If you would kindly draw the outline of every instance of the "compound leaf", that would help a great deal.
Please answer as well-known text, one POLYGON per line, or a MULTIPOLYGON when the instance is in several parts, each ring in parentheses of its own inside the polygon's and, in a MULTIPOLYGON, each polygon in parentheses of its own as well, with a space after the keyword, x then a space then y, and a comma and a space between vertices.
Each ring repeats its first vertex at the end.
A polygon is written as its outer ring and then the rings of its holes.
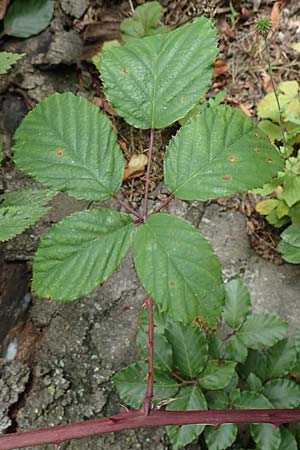
POLYGON ((103 81, 105 95, 112 104, 115 110, 130 124, 140 129, 157 128, 164 128, 186 115, 207 91, 213 72, 213 63, 217 53, 216 42, 216 33, 210 20, 201 17, 194 23, 185 25, 171 32, 132 41, 122 47, 115 47, 106 51, 101 60, 101 77, 103 81))
POLYGON ((213 390, 222 389, 226 387, 232 379, 235 369, 237 363, 231 361, 209 360, 206 367, 199 377, 198 380, 200 384, 203 388, 213 390))
MULTIPOLYGON (((174 401, 167 405, 167 410, 175 411, 180 410, 207 410, 207 405, 205 397, 199 388, 195 386, 182 387, 175 397, 174 401)), ((195 439, 202 433, 205 427, 204 425, 184 425, 182 426, 171 426, 167 427, 167 433, 174 449, 177 450, 192 442, 195 439)))
POLYGON ((48 26, 52 18, 54 10, 54 0, 15 0, 10 6, 4 19, 4 30, 5 34, 16 37, 25 38, 39 33, 48 26))
POLYGON ((203 330, 198 327, 193 327, 190 325, 184 325, 178 322, 169 322, 166 327, 165 334, 172 347, 175 368, 179 371, 182 376, 185 376, 190 378, 197 377, 203 369, 206 363, 208 354, 208 344, 203 330))
POLYGON ((220 265, 211 247, 196 228, 185 220, 166 214, 156 214, 150 216, 144 225, 139 228, 137 232, 134 249, 135 266, 140 280, 146 290, 156 303, 160 304, 165 311, 176 321, 191 323, 198 317, 212 326, 216 325, 222 311, 223 303, 223 291, 220 265))
POLYGON ((295 347, 289 337, 280 341, 268 350, 266 354, 266 360, 268 376, 270 378, 275 378, 280 377, 289 373, 293 368, 296 363, 297 357, 297 353, 295 347))
MULTIPOLYGON (((146 362, 140 361, 120 370, 113 378, 114 384, 122 400, 131 407, 136 409, 140 408, 143 403, 147 386, 147 378, 148 370, 146 362)), ((155 404, 159 403, 160 401, 167 400, 174 397, 179 390, 179 386, 174 379, 170 377, 165 373, 156 369, 154 371, 154 395, 153 399, 155 404)))
POLYGON ((209 450, 224 450, 231 446, 234 442, 237 436, 238 428, 236 424, 223 424, 217 427, 215 426, 208 426, 205 428, 204 435, 205 441, 209 450))
POLYGON ((288 328, 287 322, 277 315, 269 313, 261 313, 248 316, 236 335, 243 344, 249 348, 255 349, 259 349, 272 346, 287 336, 288 328))
POLYGON ((37 221, 50 210, 45 205, 53 198, 56 192, 47 190, 29 190, 27 191, 14 192, 0 195, 0 241, 5 241, 10 239, 23 232, 37 221))
POLYGON ((247 316, 251 310, 251 302, 249 290, 246 286, 241 280, 237 278, 232 280, 225 285, 225 304, 224 308, 223 317, 226 323, 232 328, 238 328, 244 321, 247 316))
POLYGON ((0 75, 5 74, 11 67, 13 65, 26 54, 22 53, 20 54, 16 53, 8 52, 3 51, 5 52, 0 52, 0 75))
POLYGON ((284 409, 295 408, 299 407, 300 403, 300 389, 299 385, 292 381, 287 379, 275 379, 269 381, 264 385, 263 392, 264 396, 267 397, 275 408, 280 408, 284 409))
POLYGON ((283 169, 283 159, 255 123, 242 112, 224 105, 220 105, 217 107, 204 109, 202 113, 194 117, 179 130, 169 145, 164 170, 166 187, 178 198, 184 200, 205 200, 221 197, 261 186, 272 178, 279 170, 283 169))
POLYGON ((32 288, 40 297, 51 298, 64 301, 73 300, 87 294, 96 288, 99 284, 103 282, 116 270, 127 253, 133 237, 134 227, 130 215, 107 209, 77 212, 67 217, 61 222, 53 227, 48 234, 42 240, 34 259, 32 288))
POLYGON ((82 97, 67 93, 61 94, 55 93, 43 101, 27 115, 15 133, 14 155, 17 166, 48 186, 65 192, 79 199, 96 200, 104 200, 109 198, 118 191, 121 186, 124 168, 124 159, 117 143, 117 137, 108 118, 94 105, 82 97))

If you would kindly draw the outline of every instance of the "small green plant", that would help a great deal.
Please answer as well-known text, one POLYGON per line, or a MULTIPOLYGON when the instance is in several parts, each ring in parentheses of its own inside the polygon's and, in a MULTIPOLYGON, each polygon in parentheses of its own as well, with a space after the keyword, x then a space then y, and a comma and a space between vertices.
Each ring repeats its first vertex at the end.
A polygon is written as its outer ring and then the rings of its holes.
MULTIPOLYGON (((101 76, 105 95, 119 115, 132 126, 149 131, 148 163, 145 178, 143 206, 135 210, 120 197, 125 162, 110 120, 93 104, 81 97, 68 93, 51 95, 27 115, 15 133, 14 158, 18 167, 49 188, 91 202, 100 202, 111 198, 127 212, 97 207, 70 215, 54 226, 41 241, 34 259, 32 289, 41 297, 70 302, 89 293, 106 280, 118 267, 132 245, 136 273, 147 293, 148 323, 148 368, 143 361, 117 374, 115 381, 122 397, 136 409, 96 421, 30 432, 26 434, 26 446, 55 442, 58 446, 65 440, 104 432, 158 425, 173 425, 168 433, 176 449, 198 436, 203 429, 202 424, 222 425, 219 429, 207 428, 205 437, 210 449, 225 448, 233 442, 237 431, 235 425, 222 426, 226 423, 267 422, 277 425, 298 420, 298 411, 259 411, 260 408, 272 408, 272 401, 267 399, 266 390, 298 393, 298 385, 267 385, 261 376, 262 390, 252 394, 239 392, 234 373, 238 361, 244 364, 249 348, 256 350, 276 345, 286 337, 287 324, 274 315, 248 315, 251 305, 245 288, 239 284, 236 288, 242 295, 231 294, 223 284, 220 264, 211 246, 196 227, 187 221, 161 211, 175 198, 188 201, 212 199, 261 186, 283 169, 283 158, 256 124, 240 111, 214 102, 201 107, 201 112, 190 118, 170 141, 164 163, 164 180, 169 196, 153 211, 149 211, 149 195, 153 152, 156 145, 155 130, 165 128, 186 117, 208 90, 217 52, 216 30, 209 19, 201 18, 176 30, 130 41, 124 46, 110 47, 101 58, 101 76), (220 398, 208 399, 223 388, 224 405, 258 408, 254 411, 206 411, 207 406, 219 408, 220 398), (233 330, 222 351, 222 341, 211 331, 218 327, 222 314, 225 321, 233 330), (173 426, 189 424, 191 428, 178 428, 173 426), (157 310, 153 317, 153 302, 157 310), (121 380, 124 374, 128 384, 121 380)), ((260 447, 269 438, 273 445, 272 450, 278 450, 288 433, 284 428, 273 431, 272 425, 253 426, 252 435, 260 447)), ((24 434, 0 437, 0 450, 16 448, 24 443, 24 434)), ((145 313, 142 317, 138 341, 141 353, 145 355, 145 313)), ((253 367, 251 379, 252 386, 261 384, 253 367)))
POLYGON ((275 227, 280 228, 288 224, 293 223, 281 235, 282 240, 279 245, 278 249, 286 261, 292 263, 300 263, 300 253, 297 234, 299 230, 300 218, 300 155, 299 151, 300 143, 300 106, 299 85, 297 81, 283 81, 276 90, 273 78, 268 43, 268 36, 271 26, 269 19, 261 19, 258 23, 256 29, 262 35, 264 39, 269 71, 273 88, 273 92, 265 96, 258 105, 257 113, 261 119, 259 126, 266 133, 273 144, 277 144, 280 151, 286 159, 284 171, 280 171, 271 183, 266 184, 262 189, 256 191, 263 195, 272 195, 272 197, 260 201, 256 206, 256 210, 261 214, 266 216, 267 221, 275 227))
MULTIPOLYGON (((239 279, 234 279, 225 285, 225 304, 221 319, 216 330, 209 329, 205 323, 197 321, 188 325, 170 320, 169 316, 155 308, 154 319, 156 325, 154 335, 155 362, 154 373, 154 390, 153 403, 158 407, 165 407, 167 411, 202 409, 238 410, 249 408, 297 408, 300 404, 300 389, 298 378, 300 374, 299 339, 299 329, 295 341, 288 337, 288 327, 286 322, 276 315, 265 313, 252 314, 249 290, 239 279)), ((147 329, 148 319, 148 311, 144 308, 141 313, 137 339, 137 344, 142 360, 132 364, 118 372, 114 377, 114 383, 123 402, 133 408, 139 408, 143 405, 144 392, 146 388, 147 364, 143 359, 147 357, 148 347, 147 329)), ((209 450, 224 450, 232 446, 234 442, 240 443, 237 424, 224 424, 219 427, 198 425, 178 426, 167 427, 167 432, 174 449, 179 449, 196 439, 201 435, 209 450)), ((297 449, 296 439, 291 431, 283 426, 276 429, 270 424, 251 424, 247 448, 253 448, 253 443, 263 450, 282 449, 297 449)))

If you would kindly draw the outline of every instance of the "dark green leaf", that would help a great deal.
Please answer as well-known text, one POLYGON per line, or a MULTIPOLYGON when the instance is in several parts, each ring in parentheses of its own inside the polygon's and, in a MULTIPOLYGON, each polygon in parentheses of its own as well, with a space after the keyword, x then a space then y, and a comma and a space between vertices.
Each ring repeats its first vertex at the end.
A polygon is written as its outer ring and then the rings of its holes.
POLYGON ((161 305, 163 310, 168 312, 172 319, 191 324, 197 317, 210 326, 216 326, 221 315, 223 304, 223 290, 220 265, 211 247, 196 228, 185 220, 165 214, 156 214, 150 216, 144 225, 139 228, 137 232, 134 249, 135 266, 140 280, 144 287, 155 302, 161 305))
MULTIPOLYGON (((11 67, 13 65, 21 58, 25 55, 24 53, 18 54, 20 53, 14 53, 8 52, 2 51, 4 52, 0 52, 0 75, 5 74, 11 67)), ((1 157, 0 160, 1 162, 1 157)))
POLYGON ((202 371, 198 380, 200 384, 203 388, 212 390, 221 389, 225 388, 229 383, 232 377, 235 370, 236 362, 228 361, 213 360, 209 360, 206 367, 203 372, 202 371))
POLYGON ((240 111, 223 105, 213 108, 207 108, 200 114, 194 117, 179 130, 169 145, 165 165, 165 183, 168 189, 180 199, 185 200, 206 200, 221 197, 261 186, 283 168, 283 160, 276 150, 270 143, 267 137, 260 131, 252 120, 247 117, 240 111))
POLYGON ((281 253, 284 260, 292 264, 300 264, 300 249, 299 247, 293 246, 282 240, 283 241, 280 241, 277 247, 277 251, 281 253))
POLYGON ((251 372, 247 378, 246 383, 247 381, 247 385, 250 391, 255 391, 253 392, 261 393, 263 389, 263 386, 261 381, 255 374, 251 372))
POLYGON ((190 325, 184 325, 178 322, 169 322, 166 327, 165 334, 173 350, 173 356, 175 368, 179 371, 181 375, 190 378, 197 377, 205 366, 208 355, 208 346, 205 334, 204 334, 203 330, 198 327, 193 327, 190 325))
POLYGON ((56 192, 47 190, 28 190, 24 191, 14 192, 0 195, 0 241, 5 241, 10 239, 23 232, 24 231, 36 222, 50 210, 45 205, 55 196, 56 192))
POLYGON ((226 358, 235 361, 242 363, 246 360, 248 352, 247 348, 239 338, 238 336, 234 335, 228 339, 227 344, 227 349, 226 358))
POLYGON ((214 409, 219 410, 225 410, 230 409, 230 402, 228 394, 223 390, 219 391, 210 391, 205 394, 208 406, 209 409, 214 410, 214 409))
POLYGON ((16 37, 26 38, 30 36, 38 34, 48 26, 52 18, 54 10, 54 0, 14 0, 8 9, 4 19, 4 30, 5 34, 16 37))
POLYGON ((225 305, 223 315, 225 322, 232 328, 238 328, 244 321, 247 316, 251 311, 251 300, 249 291, 245 284, 238 278, 231 281, 225 285, 225 305))
POLYGON ((48 186, 65 192, 79 199, 96 200, 104 200, 109 198, 120 189, 122 181, 124 166, 124 159, 117 143, 117 137, 108 118, 93 104, 81 97, 68 93, 60 94, 56 93, 44 100, 32 111, 25 118, 16 132, 14 137, 15 141, 14 154, 17 166, 48 186))
POLYGON ((224 424, 217 427, 215 426, 207 426, 204 432, 205 441, 208 447, 208 450, 222 450, 226 449, 232 445, 235 440, 237 435, 238 429, 236 424, 224 424))
POLYGON ((281 435, 281 444, 278 450, 298 450, 297 443, 295 438, 293 435, 286 427, 282 426, 280 427, 281 435))
POLYGON ((226 359, 225 356, 225 345, 223 341, 217 336, 213 334, 209 334, 207 338, 208 339, 209 353, 210 357, 213 359, 220 359, 218 360, 226 359))
POLYGON ((290 380, 286 379, 275 379, 267 382, 264 386, 263 393, 271 402, 275 408, 283 409, 287 408, 295 408, 299 407, 300 403, 300 386, 294 382, 290 380))
MULTIPOLYGON (((175 400, 168 404, 166 409, 171 411, 184 410, 188 411, 191 410, 207 410, 207 405, 206 400, 203 394, 199 388, 195 386, 185 387, 180 389, 175 398, 175 400)), ((184 425, 182 426, 171 426, 167 427, 167 432, 173 448, 177 450, 183 447, 191 442, 201 434, 205 427, 204 425, 184 425)))
MULTIPOLYGON (((133 408, 137 409, 141 407, 143 403, 147 386, 147 377, 148 371, 146 363, 140 361, 129 366, 121 370, 113 377, 113 381, 120 397, 124 402, 133 408)), ((179 387, 174 379, 165 374, 165 373, 155 369, 154 374, 154 405, 161 401, 170 399, 174 397, 178 391, 179 387)))
POLYGON ((234 403, 234 408, 237 409, 273 409, 273 407, 270 401, 263 395, 259 393, 251 391, 245 391, 241 392, 239 397, 234 403))
POLYGON ((248 316, 236 335, 242 343, 249 348, 255 349, 259 349, 272 346, 280 340, 287 336, 288 328, 287 322, 277 315, 269 313, 259 313, 248 316))
POLYGON ((239 379, 238 375, 235 371, 228 385, 226 387, 225 385, 224 391, 229 394, 230 394, 235 390, 239 383, 239 379))
POLYGON ((278 450, 281 444, 281 434, 280 429, 271 424, 266 423, 262 424, 251 424, 250 428, 251 434, 254 440, 258 447, 264 450, 278 450))
POLYGON ((34 259, 32 288, 39 296, 63 301, 76 299, 90 292, 103 282, 116 270, 127 253, 133 237, 134 225, 129 215, 107 209, 77 212, 67 217, 60 223, 54 226, 42 240, 34 259))
POLYGON ((295 336, 295 347, 298 354, 300 354, 300 325, 298 325, 296 329, 295 336))
POLYGON ((185 116, 208 90, 213 70, 213 63, 217 53, 216 44, 216 33, 210 20, 201 17, 194 23, 185 25, 171 32, 132 41, 123 47, 114 47, 105 52, 101 61, 101 77, 103 81, 106 96, 119 114, 130 124, 140 129, 159 128, 164 128, 185 116))
POLYGON ((266 356, 266 360, 268 375, 269 378, 276 378, 285 375, 291 371, 294 366, 296 362, 297 357, 297 353, 295 348, 290 338, 287 338, 280 341, 268 350, 266 356))
POLYGON ((266 361, 265 357, 259 351, 249 349, 248 354, 246 361, 238 366, 238 371, 243 378, 246 380, 250 373, 253 373, 258 376, 261 380, 265 380, 268 376, 266 361))
POLYGON ((155 1, 152 1, 139 6, 134 10, 132 17, 124 19, 121 23, 120 27, 122 39, 126 42, 135 39, 139 39, 144 37, 169 31, 168 28, 159 24, 161 17, 163 13, 163 9, 159 2, 155 1))

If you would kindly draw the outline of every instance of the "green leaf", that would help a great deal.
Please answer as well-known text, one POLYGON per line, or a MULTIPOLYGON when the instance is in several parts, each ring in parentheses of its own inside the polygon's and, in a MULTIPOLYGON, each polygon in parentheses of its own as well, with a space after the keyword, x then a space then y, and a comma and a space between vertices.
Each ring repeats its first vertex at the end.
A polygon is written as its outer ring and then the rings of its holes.
POLYGON ((255 208, 258 213, 262 215, 267 215, 271 213, 274 209, 280 205, 280 200, 276 199, 266 199, 257 203, 256 207, 255 208))
POLYGON ((219 390, 221 391, 209 391, 205 394, 208 406, 209 409, 214 410, 225 410, 230 409, 230 402, 228 394, 223 390, 219 390))
POLYGON ((181 375, 190 378, 197 377, 203 369, 206 363, 208 355, 208 344, 203 330, 198 327, 193 327, 190 325, 184 325, 178 322, 169 322, 166 327, 165 334, 173 350, 174 365, 181 375))
POLYGON ((29 190, 27 191, 22 191, 9 193, 0 195, 0 241, 5 241, 10 239, 23 232, 37 221, 51 209, 44 206, 56 195, 56 192, 47 190, 29 190))
POLYGON ((263 392, 264 396, 268 398, 274 407, 280 409, 280 408, 284 409, 295 408, 299 407, 300 403, 300 386, 294 382, 290 380, 286 379, 275 379, 267 382, 264 386, 263 392))
MULTIPOLYGON (((168 322, 168 315, 160 309, 159 305, 154 304, 153 307, 153 318, 155 326, 155 330, 160 334, 164 334, 167 322, 168 322)), ((147 333, 148 331, 149 322, 148 309, 146 306, 143 306, 140 311, 139 316, 139 327, 143 332, 147 333)))
POLYGON ((291 432, 285 427, 284 426, 280 426, 281 436, 281 444, 278 450, 298 450, 297 443, 295 438, 291 432))
POLYGON ((210 334, 207 336, 209 349, 209 354, 212 359, 221 359, 219 360, 225 359, 225 354, 226 354, 224 341, 217 336, 213 334, 210 334))
POLYGON ((223 291, 220 264, 211 247, 198 230, 190 223, 182 219, 166 214, 156 214, 150 216, 144 225, 139 228, 136 235, 134 250, 134 258, 136 270, 139 278, 144 287, 153 300, 161 306, 163 310, 167 312, 173 320, 191 323, 198 317, 204 322, 208 322, 208 326, 216 326, 221 314, 223 306, 223 291))
POLYGON ((22 53, 20 54, 16 53, 8 52, 3 51, 5 52, 0 52, 0 75, 5 74, 11 67, 13 65, 26 54, 22 53))
POLYGON ((258 127, 264 131, 268 136, 273 144, 276 139, 278 141, 282 141, 282 136, 280 126, 276 124, 269 120, 263 120, 259 122, 258 127))
POLYGON ((226 449, 231 446, 234 442, 237 436, 238 428, 236 424, 223 424, 217 427, 215 426, 206 426, 204 433, 205 441, 208 447, 208 450, 222 450, 226 449))
POLYGON ((280 340, 287 336, 288 328, 287 322, 277 315, 269 313, 260 313, 248 316, 236 335, 242 343, 249 348, 255 349, 259 349, 272 346, 280 340))
MULTIPOLYGON (((171 373, 174 365, 173 362, 173 355, 172 348, 166 338, 154 329, 154 366, 171 373)), ((148 336, 146 332, 139 327, 137 337, 137 345, 140 351, 141 355, 146 359, 148 355, 148 336)))
POLYGON ((239 338, 238 336, 234 335, 228 339, 227 343, 227 347, 226 358, 237 362, 242 363, 246 360, 248 352, 247 348, 239 338))
POLYGON ((264 450, 278 450, 281 444, 281 434, 280 429, 271 424, 265 423, 263 424, 251 424, 250 429, 251 435, 258 447, 264 450))
POLYGON ((282 240, 277 246, 277 250, 281 253, 284 260, 292 264, 300 264, 300 248, 298 247, 293 246, 282 240))
POLYGON ((213 72, 213 63, 217 54, 216 41, 216 32, 209 19, 201 17, 194 23, 185 25, 171 32, 132 41, 123 47, 109 49, 103 56, 101 63, 101 77, 103 81, 105 95, 118 113, 127 122, 137 128, 145 129, 166 127, 185 116, 208 90, 213 72))
POLYGON ((251 372, 258 376, 261 380, 265 380, 268 376, 268 374, 265 356, 258 351, 249 349, 247 358, 243 365, 239 365, 238 370, 241 376, 246 380, 251 372))
MULTIPOLYGON (((181 388, 178 394, 176 395, 175 400, 168 404, 166 409, 171 411, 184 410, 188 411, 191 410, 207 410, 207 405, 205 397, 199 388, 195 386, 181 388)), ((181 448, 190 443, 202 433, 205 427, 204 425, 184 425, 182 426, 171 426, 167 427, 167 432, 173 448, 176 450, 181 448)))
POLYGON ((299 224, 292 224, 294 225, 290 225, 282 234, 281 232, 281 238, 287 243, 292 246, 296 247, 300 247, 300 228, 299 224))
POLYGON ((40 297, 51 298, 64 301, 73 300, 89 293, 102 283, 116 270, 127 253, 133 237, 134 227, 130 215, 107 209, 77 212, 67 217, 61 222, 53 227, 48 234, 42 240, 34 259, 32 288, 40 297))
MULTIPOLYGON (((120 370, 117 374, 113 376, 113 381, 120 398, 131 407, 137 409, 141 407, 143 403, 147 386, 147 377, 148 371, 146 362, 140 361, 120 370)), ((153 403, 156 404, 164 400, 168 400, 174 397, 179 390, 179 386, 174 379, 164 373, 156 369, 154 371, 154 392, 153 403)))
POLYGON ((300 324, 296 327, 295 336, 295 348, 299 356, 300 352, 300 324))
POLYGON ((80 96, 76 96, 70 93, 58 94, 56 93, 44 100, 32 111, 25 118, 15 133, 14 155, 17 166, 48 186, 65 192, 79 199, 96 200, 104 200, 109 198, 120 189, 122 181, 124 166, 124 159, 117 143, 117 137, 108 118, 94 105, 80 96))
POLYGON ((261 381, 255 374, 251 372, 247 378, 246 383, 247 381, 247 385, 250 391, 255 391, 253 392, 261 393, 263 388, 262 382, 261 381))
POLYGON ((228 385, 225 386, 224 391, 229 394, 231 394, 237 387, 239 383, 239 377, 236 371, 234 371, 233 375, 228 385))
POLYGON ((272 403, 263 395, 259 393, 251 391, 242 391, 238 400, 239 401, 235 401, 234 408, 237 409, 273 409, 272 403))
POLYGON ((25 38, 38 34, 48 26, 52 18, 54 10, 54 0, 15 0, 9 7, 4 19, 4 30, 5 34, 16 37, 25 38))
POLYGON ((266 354, 266 360, 268 376, 270 378, 275 378, 280 377, 289 373, 295 365, 297 357, 297 353, 295 348, 290 338, 287 338, 280 341, 268 350, 266 354))
POLYGON ((233 375, 236 366, 236 362, 228 361, 213 360, 209 360, 205 369, 201 373, 198 379, 199 383, 203 388, 213 390, 222 389, 226 387, 229 383, 233 375))
POLYGON ((245 284, 238 278, 232 280, 225 285, 225 305, 223 315, 225 322, 232 328, 238 328, 244 321, 247 316, 251 310, 251 300, 249 291, 245 284))
POLYGON ((161 26, 159 23, 161 17, 163 13, 163 9, 159 2, 155 1, 152 1, 139 6, 134 10, 132 17, 124 19, 121 23, 120 27, 122 39, 126 42, 135 39, 139 39, 144 37, 169 31, 169 27, 161 26))
POLYGON ((268 181, 283 168, 283 159, 255 123, 240 111, 223 105, 213 108, 207 108, 200 114, 194 117, 179 130, 169 145, 164 170, 166 187, 178 198, 184 200, 205 200, 222 197, 261 186, 268 181))

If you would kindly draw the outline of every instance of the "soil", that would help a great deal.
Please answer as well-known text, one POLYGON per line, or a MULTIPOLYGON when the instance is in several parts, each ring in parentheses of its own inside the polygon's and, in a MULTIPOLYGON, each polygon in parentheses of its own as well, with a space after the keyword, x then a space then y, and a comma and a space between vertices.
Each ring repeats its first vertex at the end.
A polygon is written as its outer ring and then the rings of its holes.
MULTIPOLYGON (((52 202, 52 210, 37 224, 22 235, 0 247, 0 263, 10 266, 5 279, 3 269, 0 275, 0 337, 0 433, 24 430, 114 414, 120 410, 120 401, 113 387, 112 376, 121 368, 136 360, 135 336, 138 322, 138 315, 146 294, 136 278, 131 255, 126 258, 117 272, 92 294, 76 302, 64 304, 42 300, 31 294, 29 276, 32 258, 40 239, 52 225, 69 213, 87 208, 88 204, 60 194, 52 202), (18 286, 17 293, 12 287, 18 286)), ((39 185, 14 167, 12 149, 12 136, 25 114, 44 98, 54 92, 72 91, 96 102, 110 117, 118 133, 120 144, 126 158, 147 148, 148 135, 125 124, 116 114, 103 96, 98 76, 91 62, 91 57, 104 41, 118 38, 120 21, 131 14, 130 2, 102 0, 57 0, 54 17, 48 29, 36 36, 24 40, 6 37, 1 38, 2 49, 27 53, 0 81, 0 129, 4 144, 4 160, 0 169, 0 194, 39 185)), ((211 203, 172 201, 168 211, 192 221, 212 244, 222 264, 224 280, 240 275, 249 286, 255 311, 273 311, 289 319, 293 329, 300 320, 300 311, 297 301, 300 288, 299 266, 284 264, 275 250, 276 237, 253 212, 253 198, 240 196, 211 203)), ((194 16, 204 14, 215 18, 220 34, 220 53, 218 58, 223 64, 223 73, 216 73, 209 97, 214 97, 221 90, 226 89, 225 102, 239 108, 254 118, 257 102, 271 89, 261 41, 255 33, 255 16, 270 16, 274 2, 261 0, 232 2, 240 20, 233 25, 234 15, 227 1, 195 1, 162 0, 165 24, 174 27, 189 20, 194 16)), ((300 5, 295 1, 280 3, 280 26, 271 37, 271 52, 274 64, 276 81, 295 79, 300 68, 300 59, 291 49, 291 43, 300 40, 300 5)), ((70 450, 109 448, 113 450, 130 449, 157 450, 170 449, 164 429, 125 432, 65 443, 62 448, 70 450)), ((153 208, 166 196, 161 180, 163 153, 170 136, 177 130, 173 128, 155 134, 155 149, 150 200, 153 208)), ((143 194, 143 177, 124 182, 122 193, 135 206, 140 204, 143 194)), ((187 446, 190 450, 199 448, 197 444, 187 446)), ((40 446, 35 448, 42 450, 51 447, 40 446)))

